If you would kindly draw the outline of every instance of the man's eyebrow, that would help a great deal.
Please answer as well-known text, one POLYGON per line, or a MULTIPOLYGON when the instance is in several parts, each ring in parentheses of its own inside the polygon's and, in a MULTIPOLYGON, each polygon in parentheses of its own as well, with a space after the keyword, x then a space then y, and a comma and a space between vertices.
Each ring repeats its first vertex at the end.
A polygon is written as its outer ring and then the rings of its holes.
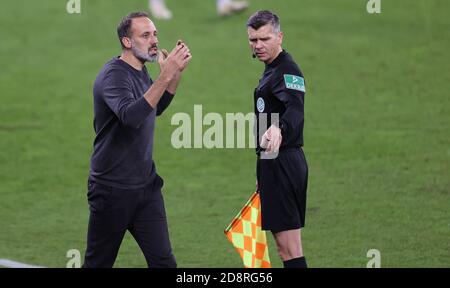
POLYGON ((249 40, 252 41, 259 39, 265 41, 263 40, 267 40, 271 38, 269 37, 249 37, 249 40))
POLYGON ((152 31, 154 32, 150 31, 145 31, 141 33, 141 35, 150 34, 154 33, 152 34, 154 34, 158 32, 157 30, 152 31))

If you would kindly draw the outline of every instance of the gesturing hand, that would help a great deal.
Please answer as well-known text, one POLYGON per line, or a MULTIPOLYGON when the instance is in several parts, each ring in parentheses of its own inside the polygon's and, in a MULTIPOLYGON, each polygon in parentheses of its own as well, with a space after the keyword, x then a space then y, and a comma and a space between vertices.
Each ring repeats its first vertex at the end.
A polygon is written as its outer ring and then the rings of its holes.
POLYGON ((183 71, 187 66, 189 62, 192 58, 189 48, 185 44, 180 39, 170 53, 168 53, 164 49, 158 52, 158 63, 160 67, 161 74, 169 80, 170 80, 178 73, 183 71))

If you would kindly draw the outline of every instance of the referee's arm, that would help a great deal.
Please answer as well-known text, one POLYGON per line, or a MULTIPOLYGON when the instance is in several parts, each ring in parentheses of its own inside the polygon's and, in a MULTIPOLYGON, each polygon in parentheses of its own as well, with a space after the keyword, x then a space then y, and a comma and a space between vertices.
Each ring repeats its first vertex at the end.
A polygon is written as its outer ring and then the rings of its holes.
POLYGON ((296 89, 290 89, 286 87, 286 83, 284 75, 292 75, 297 76, 303 78, 303 76, 300 72, 295 69, 284 69, 281 71, 277 71, 277 75, 275 77, 272 82, 272 91, 276 98, 283 102, 286 108, 285 112, 280 120, 280 127, 282 134, 289 133, 297 133, 300 128, 304 118, 304 91, 294 90, 296 89))

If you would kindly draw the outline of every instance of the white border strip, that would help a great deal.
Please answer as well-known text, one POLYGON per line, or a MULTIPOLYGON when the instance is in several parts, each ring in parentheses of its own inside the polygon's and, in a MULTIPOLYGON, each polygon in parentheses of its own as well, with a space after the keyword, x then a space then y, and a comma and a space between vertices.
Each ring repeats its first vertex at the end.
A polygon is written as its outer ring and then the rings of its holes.
POLYGON ((46 268, 42 266, 40 266, 32 265, 18 262, 6 259, 0 259, 0 266, 11 268, 46 268))

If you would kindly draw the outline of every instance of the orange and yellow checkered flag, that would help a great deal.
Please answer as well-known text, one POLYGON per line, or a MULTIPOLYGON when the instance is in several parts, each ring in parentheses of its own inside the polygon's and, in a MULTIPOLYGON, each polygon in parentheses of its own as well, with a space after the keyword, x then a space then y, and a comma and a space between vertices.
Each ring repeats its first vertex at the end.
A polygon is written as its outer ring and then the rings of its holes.
POLYGON ((254 192, 251 197, 230 224, 224 231, 228 239, 234 246, 240 255, 246 268, 269 268, 271 267, 266 238, 266 233, 261 228, 261 214, 259 193, 254 192))

